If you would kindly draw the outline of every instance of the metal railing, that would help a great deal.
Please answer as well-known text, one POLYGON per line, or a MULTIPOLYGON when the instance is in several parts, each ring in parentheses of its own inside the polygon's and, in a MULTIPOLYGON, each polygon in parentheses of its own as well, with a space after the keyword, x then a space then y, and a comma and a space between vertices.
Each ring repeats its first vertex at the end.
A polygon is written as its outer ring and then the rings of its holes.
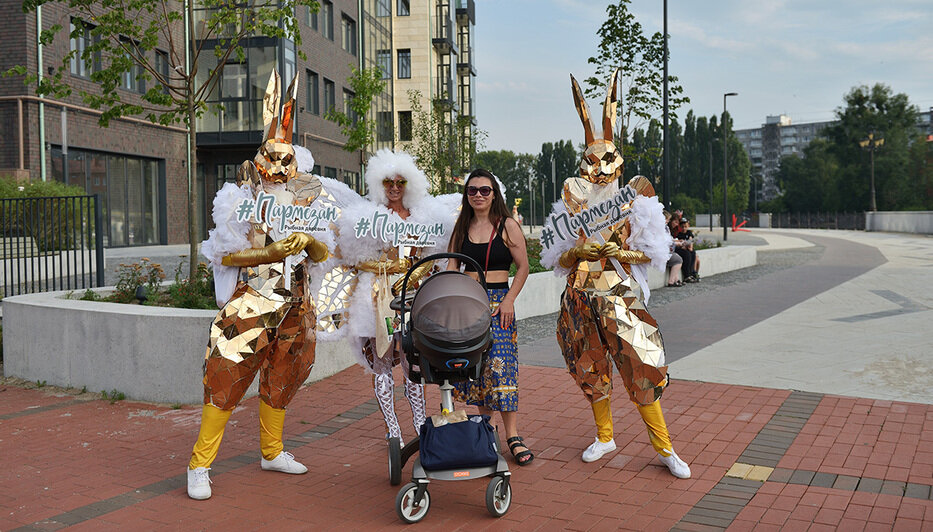
POLYGON ((864 212, 818 212, 808 213, 771 213, 771 228, 778 228, 834 229, 853 230, 865 230, 866 217, 864 212))
POLYGON ((103 231, 97 229, 102 227, 102 212, 99 194, 88 196, 43 197, 29 198, 0 198, 0 296, 4 297, 28 293, 61 290, 84 289, 104 285, 103 231))

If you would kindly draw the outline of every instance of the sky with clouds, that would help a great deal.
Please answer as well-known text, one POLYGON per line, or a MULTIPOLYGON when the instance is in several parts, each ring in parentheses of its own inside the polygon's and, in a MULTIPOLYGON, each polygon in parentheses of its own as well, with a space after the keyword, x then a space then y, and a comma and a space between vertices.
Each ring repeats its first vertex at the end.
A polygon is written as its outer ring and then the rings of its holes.
MULTIPOLYGON (((722 113, 723 92, 739 92, 727 101, 737 129, 759 127, 768 115, 787 114, 794 123, 830 120, 852 86, 882 82, 905 94, 924 112, 933 106, 933 0, 833 0, 667 0, 671 74, 677 76, 691 102, 678 112, 682 118, 689 108, 702 117, 722 113)), ((583 140, 583 131, 572 102, 569 73, 582 80, 595 70, 585 61, 596 54, 597 31, 604 19, 607 0, 476 0, 475 61, 477 72, 476 104, 478 126, 487 132, 486 149, 505 149, 527 153, 538 153, 542 143, 562 139, 583 140)), ((663 28, 663 0, 633 0, 628 8, 649 35, 663 28)), ((590 101, 591 109, 600 109, 601 102, 590 101)))

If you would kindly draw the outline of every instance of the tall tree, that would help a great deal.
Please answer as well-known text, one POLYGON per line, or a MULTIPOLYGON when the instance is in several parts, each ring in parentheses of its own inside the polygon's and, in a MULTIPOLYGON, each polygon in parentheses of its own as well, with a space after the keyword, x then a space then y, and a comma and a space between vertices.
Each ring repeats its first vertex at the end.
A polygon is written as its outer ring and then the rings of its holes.
POLYGON ((342 129, 342 133, 348 138, 343 148, 347 152, 361 152, 361 161, 365 161, 376 136, 376 124, 371 112, 374 99, 384 91, 387 83, 380 68, 360 69, 353 67, 352 72, 347 81, 353 94, 348 103, 349 113, 332 108, 325 113, 325 118, 338 124, 342 129))
POLYGON ((418 90, 409 90, 408 95, 412 116, 412 141, 404 144, 405 149, 414 155, 420 166, 432 181, 432 193, 447 193, 452 182, 469 172, 477 152, 482 148, 486 132, 472 126, 471 118, 467 116, 453 116, 448 106, 438 101, 432 101, 428 110, 422 106, 423 95, 418 90))
MULTIPOLYGON (((103 111, 98 123, 105 128, 113 118, 143 114, 151 122, 165 125, 182 122, 187 126, 190 145, 189 161, 196 161, 196 118, 208 109, 206 103, 216 89, 224 67, 231 58, 242 61, 245 57, 242 43, 248 38, 260 36, 292 39, 299 45, 301 40, 296 11, 300 5, 316 11, 319 4, 314 0, 243 0, 235 3, 221 0, 24 0, 23 9, 28 13, 45 4, 57 4, 66 8, 73 16, 68 39, 82 39, 89 34, 91 44, 82 50, 73 49, 47 77, 29 74, 24 66, 13 67, 5 74, 25 76, 25 83, 36 83, 36 94, 64 99, 73 92, 72 83, 85 83, 69 74, 72 62, 87 66, 90 80, 98 86, 92 91, 81 89, 79 93, 87 106, 103 111), (145 93, 136 98, 121 90, 125 83, 141 83, 154 80, 145 93), (198 69, 201 64, 213 65, 205 72, 198 69), (156 49, 167 50, 168 54, 157 53, 156 49)), ((193 172, 189 171, 188 195, 189 275, 197 273, 197 246, 200 241, 197 220, 197 189, 193 172)), ((39 40, 44 46, 52 43, 64 27, 56 23, 48 30, 40 31, 39 40)))
MULTIPOLYGON (((664 42, 662 32, 656 32, 649 37, 645 34, 642 26, 627 9, 632 0, 620 0, 615 4, 609 4, 606 9, 607 16, 597 32, 600 39, 597 55, 589 58, 588 63, 595 66, 595 74, 584 80, 587 97, 603 97, 610 77, 617 68, 621 71, 621 85, 623 89, 620 108, 620 125, 623 131, 631 131, 658 116, 662 106, 664 42)), ((683 95, 683 89, 676 76, 668 75, 669 108, 672 114, 682 105, 689 102, 689 98, 683 95)))

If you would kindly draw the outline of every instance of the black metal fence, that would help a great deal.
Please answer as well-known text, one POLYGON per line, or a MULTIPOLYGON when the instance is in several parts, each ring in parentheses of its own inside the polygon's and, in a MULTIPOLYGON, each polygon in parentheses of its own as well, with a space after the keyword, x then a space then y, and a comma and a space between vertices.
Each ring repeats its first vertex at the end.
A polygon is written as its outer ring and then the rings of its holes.
POLYGON ((821 212, 811 213, 771 213, 771 228, 778 228, 834 229, 855 230, 865 230, 866 216, 864 212, 821 212))
POLYGON ((97 194, 90 196, 15 198, 0 199, 0 287, 0 297, 47 291, 82 289, 104 285, 103 233, 95 229, 102 226, 101 202, 97 194))

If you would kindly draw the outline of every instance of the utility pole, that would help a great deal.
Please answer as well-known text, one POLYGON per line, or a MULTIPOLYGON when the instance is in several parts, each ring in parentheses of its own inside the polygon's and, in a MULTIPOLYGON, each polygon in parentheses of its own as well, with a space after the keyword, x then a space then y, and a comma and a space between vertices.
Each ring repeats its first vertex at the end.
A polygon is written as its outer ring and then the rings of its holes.
POLYGON ((859 143, 862 148, 868 150, 870 154, 870 211, 874 212, 877 211, 876 202, 874 171, 874 154, 876 147, 884 146, 884 138, 875 138, 874 132, 870 132, 867 138, 859 143))
POLYGON ((552 191, 552 202, 556 202, 556 164, 555 157, 552 151, 551 163, 552 191))
POLYGON ((532 188, 532 183, 531 176, 529 173, 528 178, 528 187, 530 203, 530 221, 529 225, 532 233, 533 233, 534 221, 534 192, 532 188))
POLYGON ((663 150, 662 154, 663 174, 663 204, 669 211, 672 204, 671 199, 669 167, 669 102, 668 79, 668 41, 667 0, 664 0, 663 5, 663 113, 663 150))

